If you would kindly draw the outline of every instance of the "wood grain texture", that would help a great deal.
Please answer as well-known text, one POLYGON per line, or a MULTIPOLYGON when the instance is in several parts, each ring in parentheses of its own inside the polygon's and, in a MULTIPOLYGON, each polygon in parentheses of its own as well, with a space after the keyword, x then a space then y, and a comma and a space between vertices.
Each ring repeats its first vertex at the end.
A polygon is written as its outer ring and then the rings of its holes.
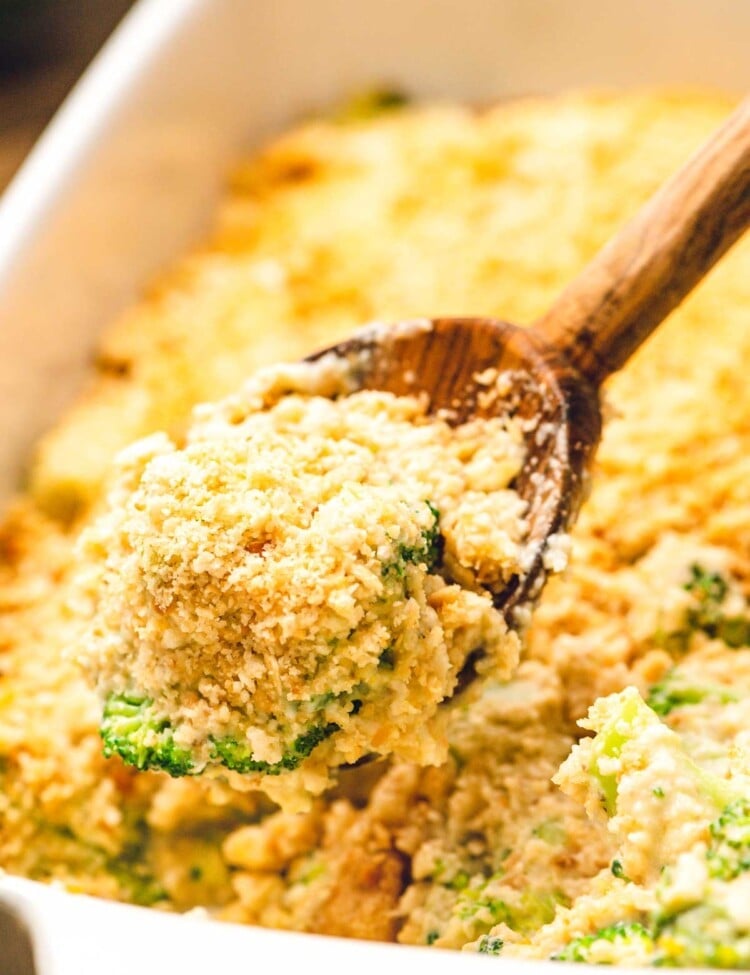
POLYGON ((309 357, 312 362, 331 352, 350 361, 357 388, 384 390, 399 395, 428 395, 428 412, 442 415, 449 423, 457 424, 476 417, 508 416, 522 420, 528 447, 526 460, 514 486, 528 506, 529 531, 526 543, 525 571, 500 588, 488 588, 494 603, 510 619, 516 608, 536 598, 546 580, 545 554, 550 536, 567 529, 576 516, 585 488, 591 456, 599 440, 601 424, 597 393, 557 351, 533 330, 486 318, 445 318, 366 328, 344 342, 309 357), (493 370, 511 383, 509 389, 492 398, 485 371, 493 370))
POLYGON ((750 97, 740 105, 719 130, 672 179, 668 181, 565 290, 534 327, 555 347, 564 348, 571 364, 597 386, 621 366, 667 315, 679 304, 750 224, 750 97))

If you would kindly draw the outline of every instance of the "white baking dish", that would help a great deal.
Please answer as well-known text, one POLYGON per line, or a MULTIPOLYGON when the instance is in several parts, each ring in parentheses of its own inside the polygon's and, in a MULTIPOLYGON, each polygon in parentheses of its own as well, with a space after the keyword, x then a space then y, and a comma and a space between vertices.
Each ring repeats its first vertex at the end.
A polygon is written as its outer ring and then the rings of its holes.
MULTIPOLYGON (((96 333, 169 258, 199 236, 206 225, 229 162, 241 151, 305 112, 348 91, 379 82, 393 83, 415 94, 486 101, 509 94, 583 85, 699 84, 744 90, 750 81, 750 3, 746 0, 473 0, 167 0, 142 0, 97 60, 38 145, 0 206, 0 500, 16 488, 32 440, 54 419, 80 381, 96 333)), ((265 965, 308 972, 348 968, 405 972, 425 964, 431 972, 468 970, 474 965, 511 964, 472 956, 260 931, 97 902, 11 878, 0 878, 0 898, 30 931, 40 975, 132 974, 247 972, 265 965)), ((0 908, 0 974, 25 975, 22 938, 0 908)))

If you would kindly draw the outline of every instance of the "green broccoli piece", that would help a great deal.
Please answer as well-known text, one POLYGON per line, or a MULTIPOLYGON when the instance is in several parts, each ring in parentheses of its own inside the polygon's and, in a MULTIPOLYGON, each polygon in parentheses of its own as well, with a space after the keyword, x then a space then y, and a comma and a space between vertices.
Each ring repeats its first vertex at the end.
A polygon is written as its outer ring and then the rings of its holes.
POLYGON ((552 956, 550 960, 573 962, 608 964, 614 963, 624 947, 629 946, 637 949, 639 956, 646 958, 653 954, 654 942, 652 934, 643 924, 635 921, 619 921, 607 926, 592 934, 575 938, 552 956))
POLYGON ((254 759, 248 745, 233 738, 214 739, 212 743, 213 747, 212 758, 229 769, 241 773, 258 772, 268 775, 275 776, 298 768, 302 761, 309 756, 318 745, 340 729, 336 723, 315 726, 297 737, 278 762, 274 763, 254 759))
MULTIPOLYGON (((602 795, 608 814, 632 815, 632 810, 617 810, 620 780, 641 774, 655 758, 655 750, 670 757, 675 776, 669 794, 687 794, 704 806, 709 842, 706 849, 685 850, 685 855, 706 859, 708 879, 687 896, 682 888, 673 888, 674 878, 670 863, 665 863, 656 892, 662 907, 645 920, 642 930, 632 929, 641 936, 636 960, 674 967, 710 965, 716 967, 748 967, 750 963, 750 925, 733 907, 747 895, 737 886, 739 875, 750 869, 750 799, 743 795, 747 787, 707 771, 694 762, 679 735, 665 726, 632 687, 595 703, 586 725, 597 734, 580 745, 570 760, 575 771, 588 771, 602 795)), ((630 952, 613 951, 610 958, 601 943, 602 932, 572 942, 554 957, 560 960, 614 962, 629 958, 630 952)), ((613 943, 623 929, 616 925, 603 930, 613 943)), ((621 861, 612 861, 612 871, 617 877, 623 873, 621 861)), ((663 789, 658 790, 662 798, 667 797, 663 789)))
POLYGON ((750 931, 741 930, 725 908, 715 903, 701 903, 676 914, 657 920, 654 963, 666 967, 704 967, 750 969, 750 931))
POLYGON ((428 571, 432 571, 438 563, 442 555, 442 539, 439 528, 439 510, 428 500, 424 501, 431 514, 433 520, 427 529, 423 530, 417 543, 413 545, 398 544, 396 552, 396 560, 383 566, 382 573, 385 577, 390 574, 402 579, 408 564, 418 565, 422 564, 426 565, 428 571))
POLYGON ((601 766, 606 764, 606 759, 619 758, 623 748, 626 744, 641 734, 653 723, 659 720, 655 713, 649 708, 637 693, 629 693, 627 691, 618 696, 617 705, 601 724, 593 741, 589 768, 590 774, 599 787, 607 815, 615 815, 617 795, 617 779, 615 775, 603 772, 601 766))
POLYGON ((192 774, 196 771, 190 751, 175 745, 174 732, 169 721, 154 714, 151 699, 137 694, 111 693, 105 702, 100 730, 105 758, 117 754, 127 764, 141 770, 155 769, 164 771, 174 778, 192 774))
POLYGON ((699 686, 690 683, 678 668, 674 668, 667 673, 663 679, 652 686, 647 697, 647 705, 660 716, 664 717, 670 714, 675 708, 699 704, 706 700, 713 699, 723 704, 738 700, 738 696, 723 686, 703 683, 699 686))
POLYGON ((750 799, 740 798, 726 806, 717 819, 712 822, 710 828, 711 840, 706 854, 710 876, 724 880, 730 880, 750 869, 750 799))
POLYGON ((697 564, 693 564, 690 569, 691 577, 684 587, 697 599, 697 606, 688 610, 686 620, 688 627, 693 630, 700 630, 710 637, 720 639, 733 649, 750 645, 750 619, 740 616, 727 616, 721 608, 729 591, 729 584, 720 574, 710 572, 697 564))
POLYGON ((450 879, 445 881, 444 884, 448 889, 460 892, 468 888, 471 880, 470 874, 466 870, 460 869, 450 879))
MULTIPOLYGON (((568 944, 554 957, 560 960, 608 963, 630 961, 631 949, 638 951, 633 961, 673 967, 701 966, 728 967, 750 967, 750 925, 741 907, 746 895, 739 876, 750 869, 750 800, 745 783, 708 772, 693 760, 679 735, 664 725, 633 688, 597 701, 584 725, 595 732, 595 738, 584 740, 571 755, 566 775, 573 771, 573 782, 580 782, 580 773, 588 771, 603 800, 608 813, 623 815, 626 831, 634 813, 628 805, 618 810, 618 791, 621 781, 644 773, 659 754, 669 758, 673 773, 670 781, 669 800, 682 794, 703 807, 709 843, 683 852, 682 856, 704 859, 708 874, 698 869, 696 876, 705 878, 686 893, 683 880, 677 888, 672 862, 664 863, 656 893, 661 907, 644 920, 644 924, 626 931, 641 938, 640 942, 617 943, 626 929, 616 925, 568 944), (603 936, 617 946, 609 955, 603 936)), ((666 801, 667 793, 646 777, 652 793, 666 801)), ((623 876, 622 860, 611 863, 614 876, 623 876)), ((659 830, 669 830, 669 820, 663 819, 659 830)))
MULTIPOLYGON (((154 715, 152 701, 142 695, 113 693, 106 699, 100 731, 104 744, 104 756, 119 755, 124 762, 140 770, 162 770, 175 777, 197 774, 201 771, 190 751, 175 744, 173 727, 167 719, 154 715)), ((329 723, 312 727, 296 738, 277 763, 271 763, 254 759, 248 745, 230 737, 212 740, 212 760, 240 773, 258 772, 274 776, 296 769, 320 743, 340 729, 337 724, 329 723)))
MULTIPOLYGON (((670 754, 676 774, 674 788, 690 793, 704 804, 707 819, 714 817, 707 831, 711 839, 704 854, 700 848, 685 854, 706 858, 709 879, 685 899, 685 890, 673 888, 673 870, 665 863, 657 891, 661 905, 640 928, 627 929, 641 938, 638 948, 640 961, 674 967, 700 966, 729 967, 750 967, 750 926, 734 907, 746 894, 730 885, 742 883, 736 878, 750 868, 750 799, 742 795, 743 786, 702 769, 692 760, 681 737, 660 723, 656 714, 643 702, 633 687, 595 703, 587 726, 598 733, 578 748, 585 765, 573 763, 573 768, 587 769, 603 796, 609 815, 616 813, 620 778, 638 774, 654 757, 654 747, 670 754), (605 760, 623 757, 622 764, 605 760)), ((618 962, 631 953, 618 950, 609 957, 601 942, 602 931, 571 942, 554 957, 566 961, 618 962)), ((625 929, 617 925, 604 929, 604 936, 614 943, 625 929)), ((612 872, 619 876, 623 870, 612 861, 612 872)))
POLYGON ((157 880, 149 874, 146 869, 128 868, 113 866, 109 870, 121 886, 126 895, 129 902, 144 907, 149 907, 169 900, 169 895, 157 880))
MULTIPOLYGON (((600 700, 592 709, 593 721, 588 725, 598 733, 589 744, 589 772, 600 791, 604 807, 609 817, 616 813, 618 786, 618 776, 606 770, 608 760, 619 758, 626 746, 634 743, 652 727, 661 723, 659 717, 643 700, 634 688, 627 688, 622 692, 600 700)), ((680 737, 665 728, 665 736, 661 746, 672 750, 680 766, 692 778, 697 793, 702 795, 719 810, 738 796, 724 779, 706 772, 690 758, 680 737)), ((648 752, 648 747, 644 745, 644 752, 648 752)))
POLYGON ((695 604, 687 609, 683 627, 673 632, 660 634, 657 641, 667 649, 683 654, 689 647, 692 634, 696 632, 702 632, 712 639, 720 639, 729 647, 735 649, 750 645, 750 617, 738 615, 729 616, 724 612, 723 605, 730 589, 728 583, 719 573, 711 572, 698 564, 693 564, 690 568, 690 578, 683 586, 694 598, 695 604))
POLYGON ((610 866, 611 872, 614 877, 629 882, 629 878, 626 876, 622 862, 618 859, 613 859, 610 866))
POLYGON ((701 603, 707 604, 718 605, 722 603, 729 591, 728 583, 719 573, 711 572, 697 563, 690 566, 690 578, 684 585, 685 589, 698 597, 701 603))
POLYGON ((310 707, 315 711, 319 711, 323 710, 338 697, 334 692, 330 691, 322 694, 312 696, 309 702, 310 707))
MULTIPOLYGON (((710 841, 705 855, 710 879, 707 885, 695 890, 695 903, 680 906, 676 911, 668 908, 656 911, 653 918, 656 942, 655 963, 669 967, 750 968, 750 927, 745 919, 734 917, 728 905, 742 902, 747 895, 732 893, 732 882, 742 873, 750 869, 750 799, 738 798, 728 804, 710 826, 710 841)), ((669 894, 671 881, 670 872, 666 870, 660 886, 661 895, 669 894)))
POLYGON ((428 500, 424 501, 433 518, 432 525, 422 533, 420 544, 414 548, 402 547, 400 551, 400 556, 405 561, 417 563, 424 562, 429 570, 433 569, 441 557, 442 540, 439 527, 440 515, 439 509, 428 500))
POLYGON ((700 703, 706 698, 708 693, 705 689, 687 686, 675 686, 666 676, 665 679, 655 684, 650 688, 646 703, 656 713, 661 716, 667 716, 674 708, 700 703))
POLYGON ((471 921, 478 927, 487 929, 503 922, 510 928, 523 934, 534 931, 553 920, 558 905, 561 901, 559 896, 550 891, 525 890, 511 899, 495 896, 486 889, 491 881, 484 881, 480 884, 468 883, 461 888, 455 886, 455 881, 445 885, 460 891, 460 895, 454 907, 454 913, 461 921, 471 921))
POLYGON ((478 944, 478 953, 485 954, 496 956, 500 955, 505 943, 499 936, 483 935, 478 944))

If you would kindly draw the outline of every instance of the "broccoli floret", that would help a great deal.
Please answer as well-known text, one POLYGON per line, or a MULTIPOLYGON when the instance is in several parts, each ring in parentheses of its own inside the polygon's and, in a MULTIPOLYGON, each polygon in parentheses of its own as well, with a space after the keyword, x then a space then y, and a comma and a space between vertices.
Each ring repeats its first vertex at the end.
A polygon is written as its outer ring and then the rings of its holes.
POLYGON ((310 728, 296 739, 277 763, 271 763, 255 759, 248 745, 233 738, 225 738, 213 740, 213 752, 212 757, 231 770, 241 773, 257 772, 274 776, 296 769, 301 763, 323 741, 340 729, 334 722, 310 728))
POLYGON ((616 812, 617 789, 618 782, 615 774, 603 770, 611 759, 618 759, 625 745, 640 735, 652 724, 659 721, 658 717, 645 703, 637 693, 629 693, 627 691, 618 696, 617 704, 601 724, 593 741, 589 769, 591 775, 599 787, 607 814, 611 816, 616 812))
MULTIPOLYGON (((626 850, 633 829, 641 830, 645 824, 624 800, 621 809, 618 791, 623 778, 635 787, 633 776, 646 775, 646 783, 654 797, 666 802, 689 796, 694 809, 702 807, 710 843, 684 849, 672 844, 669 812, 659 818, 649 853, 656 858, 669 849, 669 860, 655 865, 662 868, 656 892, 660 907, 645 919, 635 964, 650 962, 668 966, 747 967, 750 962, 750 928, 742 905, 747 897, 744 872, 750 870, 750 798, 746 798, 747 786, 736 777, 729 780, 700 768, 691 758, 681 737, 663 724, 632 687, 595 703, 586 725, 598 734, 582 743, 568 761, 575 774, 572 783, 580 783, 581 772, 588 772, 604 799, 608 814, 619 816, 626 850), (669 795, 648 776, 653 763, 663 763, 671 772, 669 795), (696 860, 694 890, 685 884, 691 860, 696 860), (673 869, 676 862, 682 863, 682 870, 673 869)), ((598 934, 574 941, 554 957, 567 961, 630 962, 630 950, 611 952, 609 958, 598 934)), ((612 862, 612 873, 623 876, 622 860, 612 862)), ((614 937, 619 930, 617 925, 605 930, 614 937)), ((681 840, 678 828, 674 838, 681 840)))
MULTIPOLYGON (((112 694, 106 699, 100 732, 106 758, 117 754, 128 764, 140 770, 163 770, 173 777, 196 774, 201 771, 189 750, 175 745, 174 730, 168 720, 155 716, 151 699, 134 694, 112 694)), ((285 752, 279 762, 271 763, 254 759, 248 745, 230 737, 212 740, 212 760, 240 773, 258 772, 274 776, 296 769, 320 743, 339 729, 337 724, 329 723, 312 727, 297 738, 285 752)))
POLYGON ((478 952, 484 954, 496 956, 500 955, 504 944, 503 940, 499 936, 483 935, 478 944, 478 952))
POLYGON ((671 683, 667 677, 664 680, 653 685, 649 691, 647 703, 659 716, 666 716, 677 707, 701 703, 707 697, 707 692, 701 688, 687 686, 677 686, 671 683))
POLYGON ((472 921, 477 928, 486 930, 502 922, 512 929, 521 933, 528 933, 536 930, 548 923, 554 918, 560 899, 555 893, 547 891, 526 890, 519 894, 514 894, 507 898, 495 896, 487 889, 489 881, 478 885, 470 884, 463 889, 454 907, 454 913, 461 921, 472 921))
POLYGON ((319 711, 323 710, 338 697, 334 692, 330 691, 322 694, 312 696, 309 702, 310 708, 314 711, 319 711))
POLYGON ((160 883, 143 868, 139 869, 135 868, 112 866, 110 871, 120 884, 126 894, 128 901, 143 907, 149 907, 169 900, 169 896, 160 883))
POLYGON ((613 859, 610 866, 612 875, 618 879, 622 879, 628 883, 629 879, 626 875, 622 862, 618 859, 613 859))
POLYGON ((105 702, 100 732, 103 742, 105 756, 119 755, 124 762, 142 771, 152 769, 165 771, 173 778, 192 774, 196 771, 190 751, 175 745, 173 728, 167 720, 156 716, 153 712, 151 699, 135 694, 111 693, 105 702))
POLYGON ((400 553, 402 558, 406 561, 415 562, 424 562, 429 570, 433 569, 441 557, 441 545, 442 539, 439 528, 440 514, 439 509, 427 499, 425 503, 432 515, 433 521, 431 526, 422 533, 420 545, 413 549, 403 548, 400 553))
POLYGON ((742 905, 747 899, 746 890, 733 887, 739 876, 750 868, 750 799, 740 798, 728 804, 710 826, 710 841, 705 854, 710 880, 704 885, 697 886, 694 892, 694 902, 685 904, 683 891, 679 892, 676 911, 671 905, 671 871, 665 871, 658 892, 662 906, 654 915, 653 921, 656 934, 656 962, 662 966, 679 967, 707 966, 722 968, 750 968, 750 927, 742 905), (735 906, 740 905, 739 915, 735 906))
POLYGON ((705 967, 746 969, 750 967, 750 931, 739 929, 736 922, 725 908, 717 903, 701 903, 657 922, 655 963, 668 967, 705 967))
MULTIPOLYGON (((709 841, 706 847, 688 839, 688 847, 681 846, 680 816, 673 836, 669 808, 664 806, 651 831, 653 837, 639 848, 641 858, 645 849, 661 870, 656 891, 659 908, 630 931, 642 940, 608 950, 607 937, 614 945, 625 929, 617 924, 603 931, 571 942, 555 956, 559 960, 610 963, 652 963, 675 967, 697 966, 742 967, 750 966, 750 927, 744 906, 747 896, 745 871, 750 870, 750 800, 745 779, 738 776, 728 779, 707 771, 694 762, 680 736, 663 724, 632 687, 600 700, 593 706, 585 725, 597 734, 581 743, 570 757, 562 783, 587 788, 584 774, 588 772, 610 815, 617 815, 626 853, 634 832, 644 831, 643 810, 624 799, 639 794, 637 777, 645 775, 645 786, 657 800, 681 804, 680 797, 688 797, 694 811, 701 808, 709 841), (669 769, 670 792, 654 784, 652 767, 669 769), (624 779, 631 788, 620 797, 618 791, 624 779), (686 884, 685 877, 696 877, 694 884, 686 884), (668 851, 669 858, 660 863, 659 857, 668 851)), ((612 862, 612 873, 625 879, 622 859, 612 862)))
POLYGON ((711 841, 706 855, 711 876, 725 880, 729 880, 750 869, 750 799, 740 798, 729 804, 710 826, 711 841))
POLYGON ((740 616, 727 616, 722 609, 723 604, 729 591, 729 584, 720 574, 708 571, 698 564, 693 564, 690 569, 691 577, 684 587, 696 598, 697 606, 688 609, 686 620, 688 627, 692 630, 700 630, 710 637, 722 640, 730 647, 735 648, 750 645, 750 619, 740 616))
POLYGON ((684 625, 679 629, 669 633, 661 634, 658 641, 667 649, 681 653, 685 652, 689 647, 692 634, 696 632, 702 632, 712 639, 720 639, 729 647, 735 649, 750 645, 750 617, 739 615, 727 615, 724 611, 723 605, 729 592, 729 584, 719 573, 709 571, 697 563, 690 566, 690 578, 683 586, 694 598, 695 604, 687 609, 684 619, 684 625))
POLYGON ((428 500, 424 501, 432 517, 430 526, 423 530, 418 541, 414 545, 398 544, 396 552, 396 560, 383 566, 382 572, 384 576, 391 574, 403 579, 407 564, 417 565, 424 564, 428 571, 432 571, 440 560, 442 553, 442 539, 439 528, 439 510, 428 500))
POLYGON ((738 696, 726 688, 720 686, 703 683, 699 686, 689 683, 688 679, 675 667, 667 673, 663 679, 651 687, 646 703, 659 715, 663 717, 671 713, 675 708, 699 704, 706 700, 713 699, 721 703, 727 703, 738 700, 738 696))
POLYGON ((685 589, 698 597, 702 604, 721 605, 729 590, 728 582, 718 573, 710 571, 696 563, 690 566, 690 578, 684 585, 685 589))
MULTIPOLYGON (((589 772, 600 791, 604 807, 609 817, 616 814, 618 781, 624 770, 620 768, 611 771, 614 760, 619 759, 625 746, 635 745, 642 736, 648 736, 649 729, 661 725, 663 732, 659 747, 669 749, 681 770, 692 780, 695 790, 719 810, 738 796, 724 779, 706 772, 690 758, 680 737, 662 725, 658 716, 643 700, 634 688, 627 688, 622 692, 600 700, 592 709, 592 719, 587 726, 598 732, 587 744, 589 757, 589 772)), ((651 744, 643 744, 644 755, 650 754, 651 744)))
POLYGON ((450 879, 445 881, 445 885, 448 889, 460 892, 468 888, 471 880, 471 876, 466 870, 460 869, 450 879))
POLYGON ((643 924, 635 921, 620 921, 607 926, 592 934, 575 938, 559 951, 551 956, 552 960, 562 961, 607 964, 615 963, 626 946, 637 953, 638 957, 645 960, 653 954, 654 942, 652 934, 643 924))

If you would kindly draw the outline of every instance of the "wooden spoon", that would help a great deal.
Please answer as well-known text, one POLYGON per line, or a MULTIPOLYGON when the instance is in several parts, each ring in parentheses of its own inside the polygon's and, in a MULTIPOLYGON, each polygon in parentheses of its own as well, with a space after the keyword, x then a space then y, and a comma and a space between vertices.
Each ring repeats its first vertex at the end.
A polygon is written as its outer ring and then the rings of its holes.
POLYGON ((529 531, 523 573, 492 593, 495 605, 512 621, 514 610, 538 597, 546 579, 545 557, 552 536, 567 529, 578 513, 601 428, 599 389, 608 376, 619 369, 664 318, 675 308, 750 224, 750 99, 746 99, 702 148, 690 160, 593 259, 533 326, 525 328, 487 318, 445 318, 366 327, 348 340, 312 355, 310 362, 332 353, 350 360, 359 388, 385 390, 400 395, 427 393, 430 413, 444 412, 450 422, 509 413, 527 421, 527 458, 514 486, 528 505, 529 531), (508 394, 490 402, 485 371, 497 370, 509 380, 508 394))

